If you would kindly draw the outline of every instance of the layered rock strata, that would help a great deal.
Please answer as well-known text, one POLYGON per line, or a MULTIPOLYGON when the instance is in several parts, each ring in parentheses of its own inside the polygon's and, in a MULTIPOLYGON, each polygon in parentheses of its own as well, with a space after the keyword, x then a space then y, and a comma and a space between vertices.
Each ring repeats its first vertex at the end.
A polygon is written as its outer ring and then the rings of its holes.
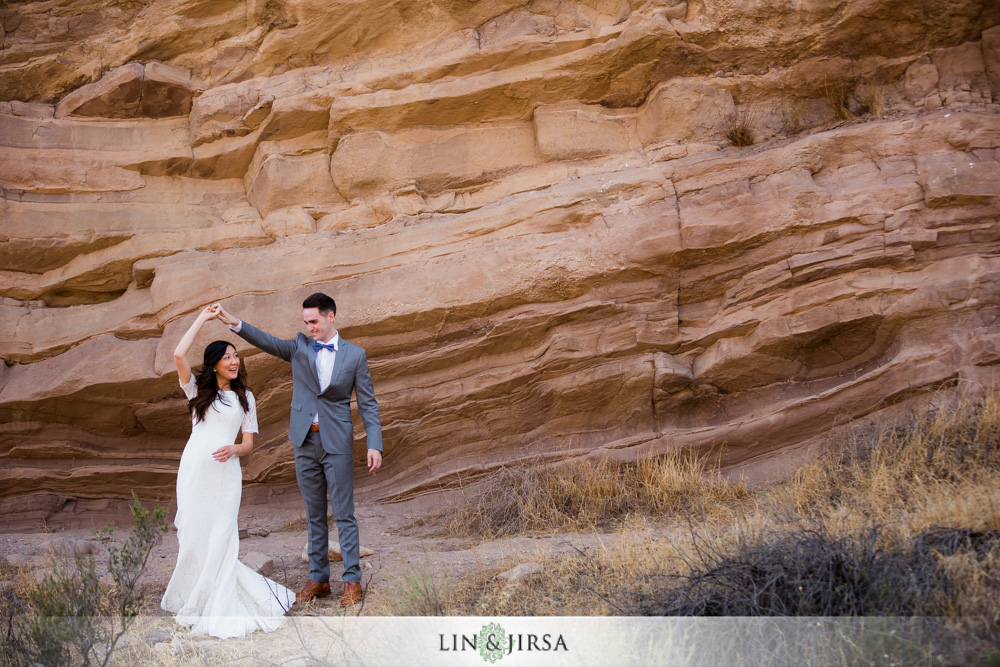
MULTIPOLYGON (((198 308, 213 301, 276 335, 294 336, 303 296, 320 289, 336 296, 341 334, 367 348, 381 406, 387 457, 381 474, 358 476, 359 497, 388 502, 466 484, 502 464, 589 456, 640 457, 682 448, 724 447, 723 465, 740 466, 801 446, 839 424, 942 387, 990 382, 1000 353, 1000 10, 991 3, 874 3, 788 6, 607 0, 599 2, 330 4, 189 2, 24 4, 3 10, 0 122, 0 356, 0 528, 96 517, 134 489, 145 497, 169 498, 189 424, 170 354, 198 308), (730 146, 741 127, 754 145, 730 146)), ((239 342, 260 404, 261 442, 244 467, 249 500, 294 493, 291 447, 285 437, 291 388, 288 366, 239 342)), ((233 334, 212 322, 194 347, 233 334)), ((356 459, 365 453, 359 422, 356 459)))

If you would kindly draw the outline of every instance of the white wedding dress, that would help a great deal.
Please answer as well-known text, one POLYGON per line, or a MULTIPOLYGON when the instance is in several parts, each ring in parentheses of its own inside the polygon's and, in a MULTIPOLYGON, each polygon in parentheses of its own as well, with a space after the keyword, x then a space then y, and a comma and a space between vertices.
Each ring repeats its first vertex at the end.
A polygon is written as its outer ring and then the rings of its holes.
MULTIPOLYGON (((228 406, 219 398, 208 410, 204 420, 193 424, 191 435, 182 453, 177 476, 177 511, 175 520, 178 542, 178 553, 176 565, 161 602, 162 609, 175 613, 177 623, 190 627, 192 632, 221 638, 240 637, 257 630, 273 631, 283 623, 285 611, 294 603, 295 593, 255 572, 239 561, 238 513, 241 499, 242 475, 238 457, 233 457, 223 464, 215 460, 211 453, 224 445, 233 444, 240 429, 245 433, 257 433, 255 400, 251 392, 247 392, 249 411, 244 414, 235 391, 223 391, 228 406)), ((183 390, 189 399, 197 394, 194 375, 183 390)))

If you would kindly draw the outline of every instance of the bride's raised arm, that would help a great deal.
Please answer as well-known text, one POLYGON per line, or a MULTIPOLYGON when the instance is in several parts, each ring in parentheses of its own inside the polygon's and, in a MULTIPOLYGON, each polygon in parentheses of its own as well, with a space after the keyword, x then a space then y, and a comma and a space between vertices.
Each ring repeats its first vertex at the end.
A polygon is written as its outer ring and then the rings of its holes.
POLYGON ((178 343, 174 351, 174 359, 181 386, 186 385, 191 377, 191 368, 186 358, 188 352, 195 338, 205 322, 218 317, 221 308, 217 305, 208 306, 200 311, 195 321, 187 331, 178 343))

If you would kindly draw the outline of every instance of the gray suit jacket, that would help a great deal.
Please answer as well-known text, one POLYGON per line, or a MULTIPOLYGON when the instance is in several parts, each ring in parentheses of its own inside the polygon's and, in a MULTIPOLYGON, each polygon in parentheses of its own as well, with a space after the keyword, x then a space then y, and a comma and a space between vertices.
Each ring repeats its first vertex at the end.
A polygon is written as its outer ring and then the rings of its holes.
POLYGON ((294 340, 279 339, 256 328, 244 321, 237 335, 265 352, 291 363, 293 379, 293 394, 291 404, 289 438, 295 446, 300 446, 307 436, 315 414, 319 412, 320 436, 324 450, 331 453, 352 455, 353 449, 353 427, 350 408, 352 390, 356 393, 359 409, 364 425, 369 449, 382 450, 382 441, 379 411, 367 362, 365 350, 341 338, 334 364, 329 387, 321 393, 316 367, 316 353, 313 340, 300 332, 294 340))

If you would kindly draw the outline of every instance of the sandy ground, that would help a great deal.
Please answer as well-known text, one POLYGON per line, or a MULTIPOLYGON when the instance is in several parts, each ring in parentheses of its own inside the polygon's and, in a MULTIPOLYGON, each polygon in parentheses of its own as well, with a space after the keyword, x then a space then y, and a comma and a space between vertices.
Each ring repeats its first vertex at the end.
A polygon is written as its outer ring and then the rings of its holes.
MULTIPOLYGON (((567 533, 538 537, 520 537, 486 542, 445 535, 440 500, 428 499, 402 504, 357 506, 362 547, 375 552, 361 560, 366 604, 341 610, 337 595, 291 610, 295 616, 378 616, 392 613, 393 590, 405 572, 430 571, 434 577, 453 581, 479 573, 495 574, 522 562, 536 561, 551 553, 585 551, 599 542, 616 539, 612 536, 567 533)), ((297 631, 287 626, 268 634, 257 632, 247 638, 220 640, 191 634, 158 606, 173 569, 177 552, 177 537, 172 527, 153 551, 143 581, 147 591, 147 603, 141 618, 133 625, 115 656, 125 664, 299 664, 288 659, 297 644, 297 631)), ((308 580, 308 564, 301 558, 307 536, 302 510, 252 506, 241 508, 240 525, 252 531, 268 531, 267 536, 249 535, 240 541, 240 558, 254 551, 274 559, 277 571, 270 577, 296 591, 308 580)), ((53 545, 65 543, 65 539, 94 540, 93 529, 66 529, 50 532, 0 534, 0 559, 7 562, 0 579, 42 576, 48 569, 53 545)), ((99 547, 94 552, 98 572, 106 572, 107 551, 99 547)), ((130 530, 127 522, 120 522, 114 540, 119 544, 130 530)), ((331 563, 331 583, 338 582, 342 573, 338 561, 331 563)), ((331 520, 331 537, 336 541, 336 531, 331 520)))

